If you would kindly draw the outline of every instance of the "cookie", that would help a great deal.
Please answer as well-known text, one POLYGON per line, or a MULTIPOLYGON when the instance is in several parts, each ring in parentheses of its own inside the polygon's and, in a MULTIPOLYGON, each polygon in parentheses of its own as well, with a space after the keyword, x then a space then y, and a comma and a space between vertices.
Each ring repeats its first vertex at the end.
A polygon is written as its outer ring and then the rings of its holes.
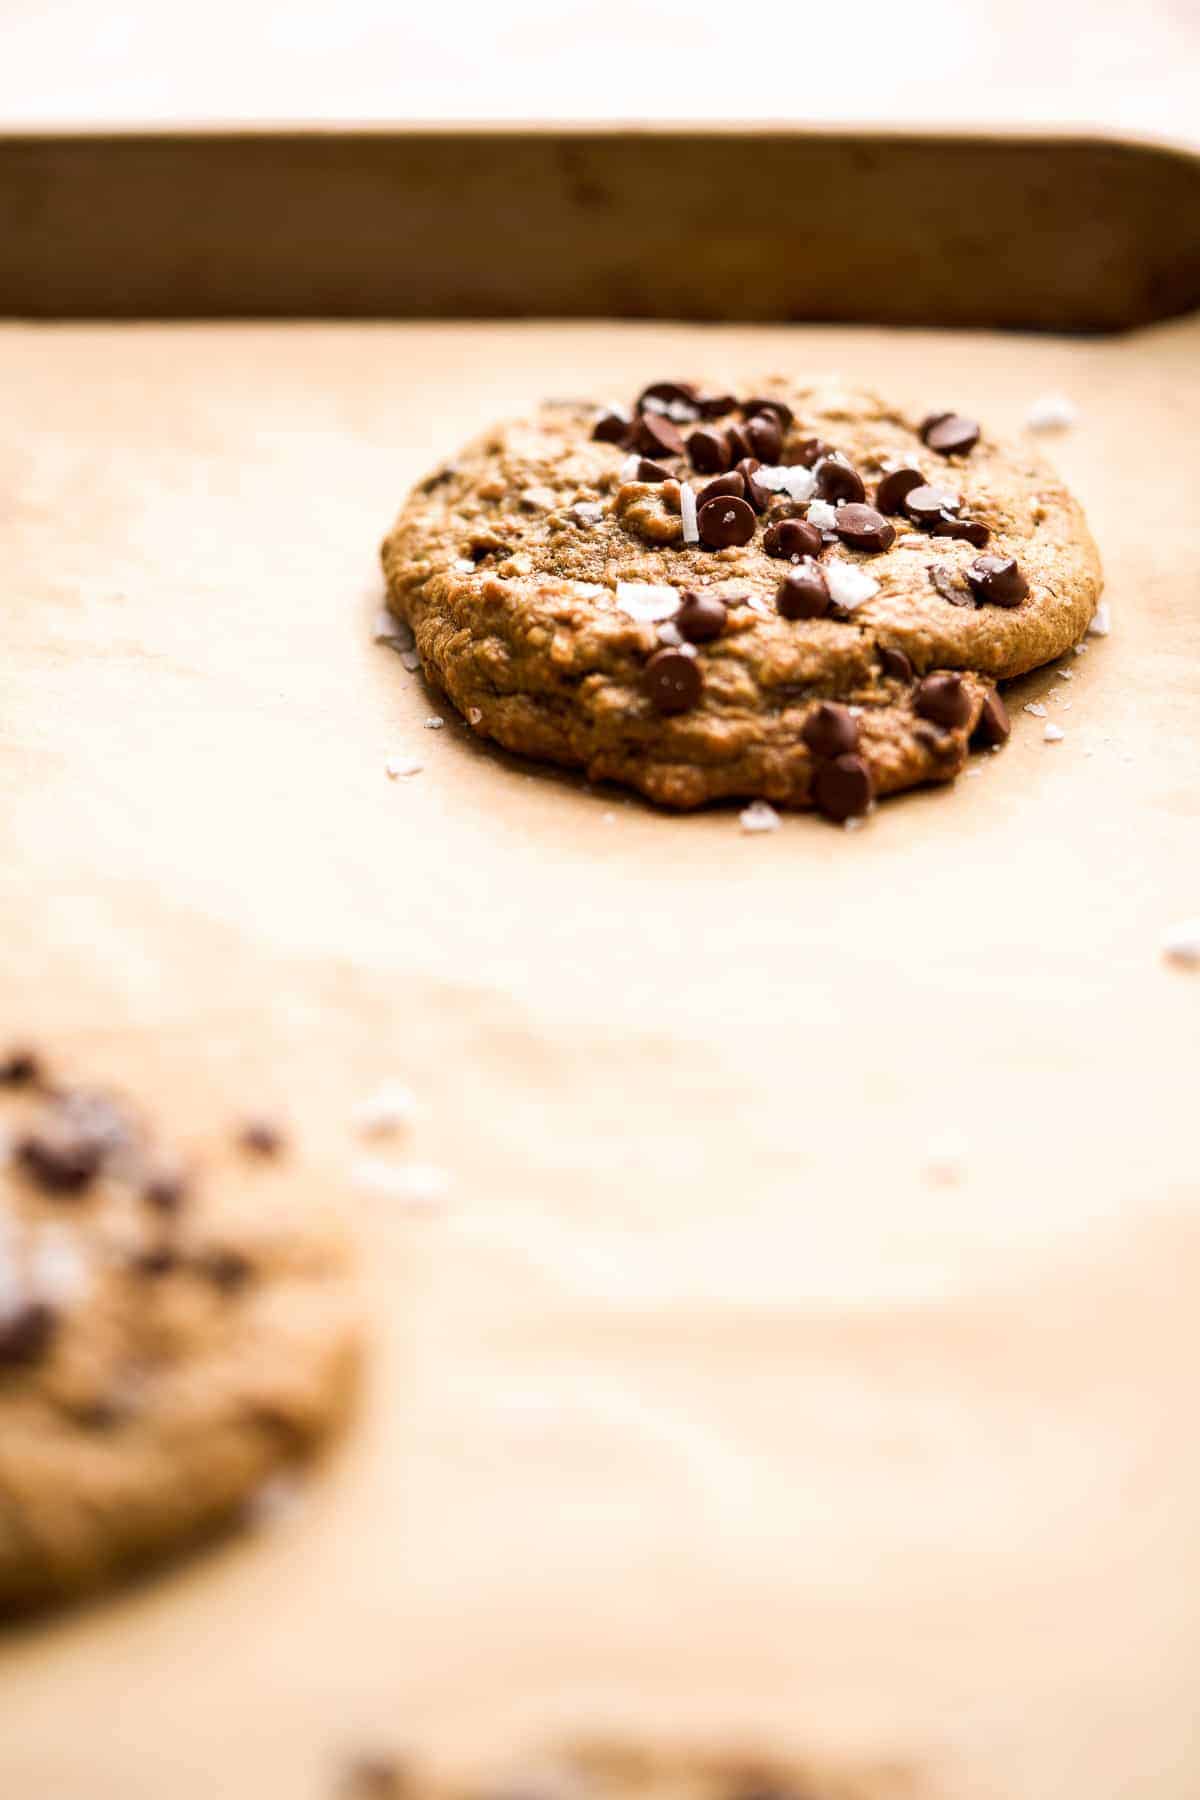
POLYGON ((628 411, 574 402, 548 403, 531 417, 495 427, 417 485, 382 548, 391 609, 411 626, 423 669, 480 733, 515 751, 629 785, 662 805, 687 809, 718 798, 758 798, 843 819, 866 810, 876 797, 957 774, 971 745, 997 746, 1009 730, 995 684, 1058 656, 1083 636, 1102 588, 1098 557, 1079 507, 1045 463, 951 411, 913 417, 866 391, 770 378, 742 397, 681 382, 655 382, 628 411))
POLYGON ((307 1458, 341 1419, 353 1389, 358 1330, 346 1254, 337 1236, 306 1216, 297 1199, 295 1173, 282 1146, 237 1147, 202 1176, 163 1156, 128 1102, 92 1090, 44 1088, 22 1052, 0 1111, 5 1150, 0 1176, 0 1617, 98 1586, 200 1538, 241 1515, 269 1477, 307 1458))

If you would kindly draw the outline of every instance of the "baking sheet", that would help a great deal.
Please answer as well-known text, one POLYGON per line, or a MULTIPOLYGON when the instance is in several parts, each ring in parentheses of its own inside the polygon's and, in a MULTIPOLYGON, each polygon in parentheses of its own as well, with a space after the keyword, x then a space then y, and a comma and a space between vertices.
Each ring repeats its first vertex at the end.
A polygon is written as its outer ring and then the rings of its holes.
POLYGON ((904 1760, 930 1791, 1039 1800, 1183 1800, 1196 1792, 1200 1468, 1192 1428, 1199 1272, 1194 1104, 1200 985, 1160 957, 1162 930, 1200 905, 1200 666, 1191 445, 1199 329, 1194 319, 1113 341, 818 329, 557 325, 2 327, 0 793, 9 849, 0 872, 0 1018, 79 1070, 133 1081, 187 1139, 253 1107, 285 1111, 304 1149, 300 1179, 344 1198, 363 1236, 377 1355, 361 1427, 295 1517, 134 1593, 0 1640, 0 1791, 76 1800, 319 1800, 346 1755, 393 1744, 462 1762, 586 1726, 779 1744, 845 1761, 904 1760), (892 800, 853 835, 798 816, 771 837, 741 836, 735 808, 678 819, 488 751, 369 632, 380 593, 374 549, 409 481, 487 420, 542 393, 611 395, 683 369, 743 380, 770 367, 836 370, 1015 430, 1037 392, 1064 387, 1083 417, 1051 450, 1087 507, 1106 562, 1113 635, 1015 687, 1014 741, 955 787, 892 800), (353 1104, 384 1075, 408 1079, 423 1102, 409 1154, 450 1172, 446 1204, 418 1215, 354 1189, 353 1104), (937 1180, 930 1162, 948 1132, 958 1138, 959 1180, 937 1180), (425 765, 411 780, 387 781, 384 759, 408 749, 425 765), (1023 701, 1041 700, 1067 735, 1050 746, 1023 701))

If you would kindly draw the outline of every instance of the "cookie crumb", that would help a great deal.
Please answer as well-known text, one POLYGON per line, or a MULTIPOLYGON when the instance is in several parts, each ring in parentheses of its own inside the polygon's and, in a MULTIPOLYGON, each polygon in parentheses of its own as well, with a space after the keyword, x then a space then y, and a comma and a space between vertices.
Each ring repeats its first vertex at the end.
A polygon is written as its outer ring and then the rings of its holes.
POLYGON ((1043 740, 1048 743, 1054 743, 1064 740, 1065 732, 1058 726, 1052 723, 1047 723, 1044 728, 1043 740))
POLYGON ((412 1090, 399 1081, 386 1081, 360 1103, 354 1113, 354 1127, 363 1136, 385 1136, 396 1132, 411 1122, 416 1109, 416 1101, 412 1090))
POLYGON ((422 771, 423 766, 420 761, 408 756, 396 754, 389 758, 385 764, 385 771, 388 778, 392 780, 410 777, 422 771))
POLYGON ((742 832, 748 834, 778 831, 782 822, 779 814, 774 807, 764 800, 755 800, 739 813, 739 821, 742 832))
POLYGON ((1200 916, 1179 923, 1169 929, 1162 938, 1162 951, 1166 960, 1178 966, 1191 969, 1200 968, 1200 916))
POLYGON ((1109 606, 1107 602, 1101 601, 1098 605, 1092 619, 1087 628, 1090 636, 1103 637, 1109 635, 1111 628, 1111 615, 1109 606))
POLYGON ((1026 419, 1028 428, 1036 432, 1043 432, 1069 429, 1077 422, 1078 410, 1070 398, 1060 391, 1051 390, 1038 395, 1030 405, 1026 419))

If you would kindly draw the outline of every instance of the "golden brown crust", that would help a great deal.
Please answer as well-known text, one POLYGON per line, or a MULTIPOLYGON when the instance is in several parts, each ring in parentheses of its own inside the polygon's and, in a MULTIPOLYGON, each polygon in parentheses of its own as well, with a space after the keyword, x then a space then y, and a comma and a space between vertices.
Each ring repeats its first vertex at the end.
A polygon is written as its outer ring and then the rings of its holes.
POLYGON ((963 511, 989 528, 988 554, 1016 555, 1031 591, 1017 607, 950 603, 930 578, 964 592, 962 572, 980 552, 968 542, 924 536, 898 519, 895 545, 875 556, 837 544, 821 561, 861 566, 879 585, 875 595, 844 616, 792 621, 777 614, 773 598, 788 565, 765 554, 761 528, 747 545, 715 551, 684 543, 677 485, 623 479, 626 450, 591 437, 595 407, 554 403, 483 435, 411 494, 382 550, 391 607, 412 626, 424 669, 477 729, 509 749, 628 784, 658 802, 687 808, 718 797, 759 796, 786 806, 810 805, 815 763, 801 736, 805 719, 822 698, 859 708, 860 751, 879 795, 958 773, 990 686, 1058 656, 1084 634, 1101 589, 1099 559, 1079 508, 1054 474, 1032 454, 983 436, 967 457, 938 457, 923 444, 918 423, 867 392, 772 378, 754 390, 786 401, 796 415, 779 460, 792 462, 802 441, 816 436, 841 449, 873 488, 885 460, 898 458, 962 494, 963 511), (644 666, 661 642, 659 625, 628 617, 615 602, 618 581, 742 595, 718 641, 697 647, 704 691, 690 711, 659 713, 644 691, 644 666), (962 671, 971 709, 963 724, 934 730, 914 712, 914 682, 885 674, 879 658, 883 647, 904 651, 917 678, 934 669, 962 671))

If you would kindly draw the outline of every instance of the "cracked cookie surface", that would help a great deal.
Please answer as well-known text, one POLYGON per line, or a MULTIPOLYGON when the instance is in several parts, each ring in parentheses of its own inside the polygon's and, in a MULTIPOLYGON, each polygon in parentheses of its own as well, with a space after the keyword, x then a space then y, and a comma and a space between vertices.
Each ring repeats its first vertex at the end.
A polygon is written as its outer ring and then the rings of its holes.
POLYGON ((1008 734, 994 685, 1054 658, 1083 637, 1101 589, 1100 561, 1078 505, 1044 462, 951 414, 912 417, 865 390, 773 377, 754 384, 752 401, 707 396, 692 383, 658 383, 625 416, 582 403, 555 403, 486 432, 414 490, 382 548, 391 608, 411 625, 424 671, 480 733, 513 750, 631 786, 660 804, 688 808, 716 798, 753 798, 850 817, 881 795, 958 774, 972 740, 992 745, 1008 734), (812 716, 823 702, 846 710, 848 746, 833 757, 813 746, 812 716), (686 595, 720 601, 725 615, 716 632, 687 636, 686 595), (724 478, 724 490, 705 511, 705 487, 724 478))
POLYGON ((6 1154, 0 1173, 0 1617, 99 1586, 205 1536, 236 1517, 269 1479, 305 1460, 341 1419, 352 1392, 358 1345, 357 1313, 341 1235, 301 1205, 289 1157, 248 1145, 194 1177, 156 1150, 128 1102, 92 1090, 44 1088, 17 1064, 20 1093, 0 1095, 6 1154))

